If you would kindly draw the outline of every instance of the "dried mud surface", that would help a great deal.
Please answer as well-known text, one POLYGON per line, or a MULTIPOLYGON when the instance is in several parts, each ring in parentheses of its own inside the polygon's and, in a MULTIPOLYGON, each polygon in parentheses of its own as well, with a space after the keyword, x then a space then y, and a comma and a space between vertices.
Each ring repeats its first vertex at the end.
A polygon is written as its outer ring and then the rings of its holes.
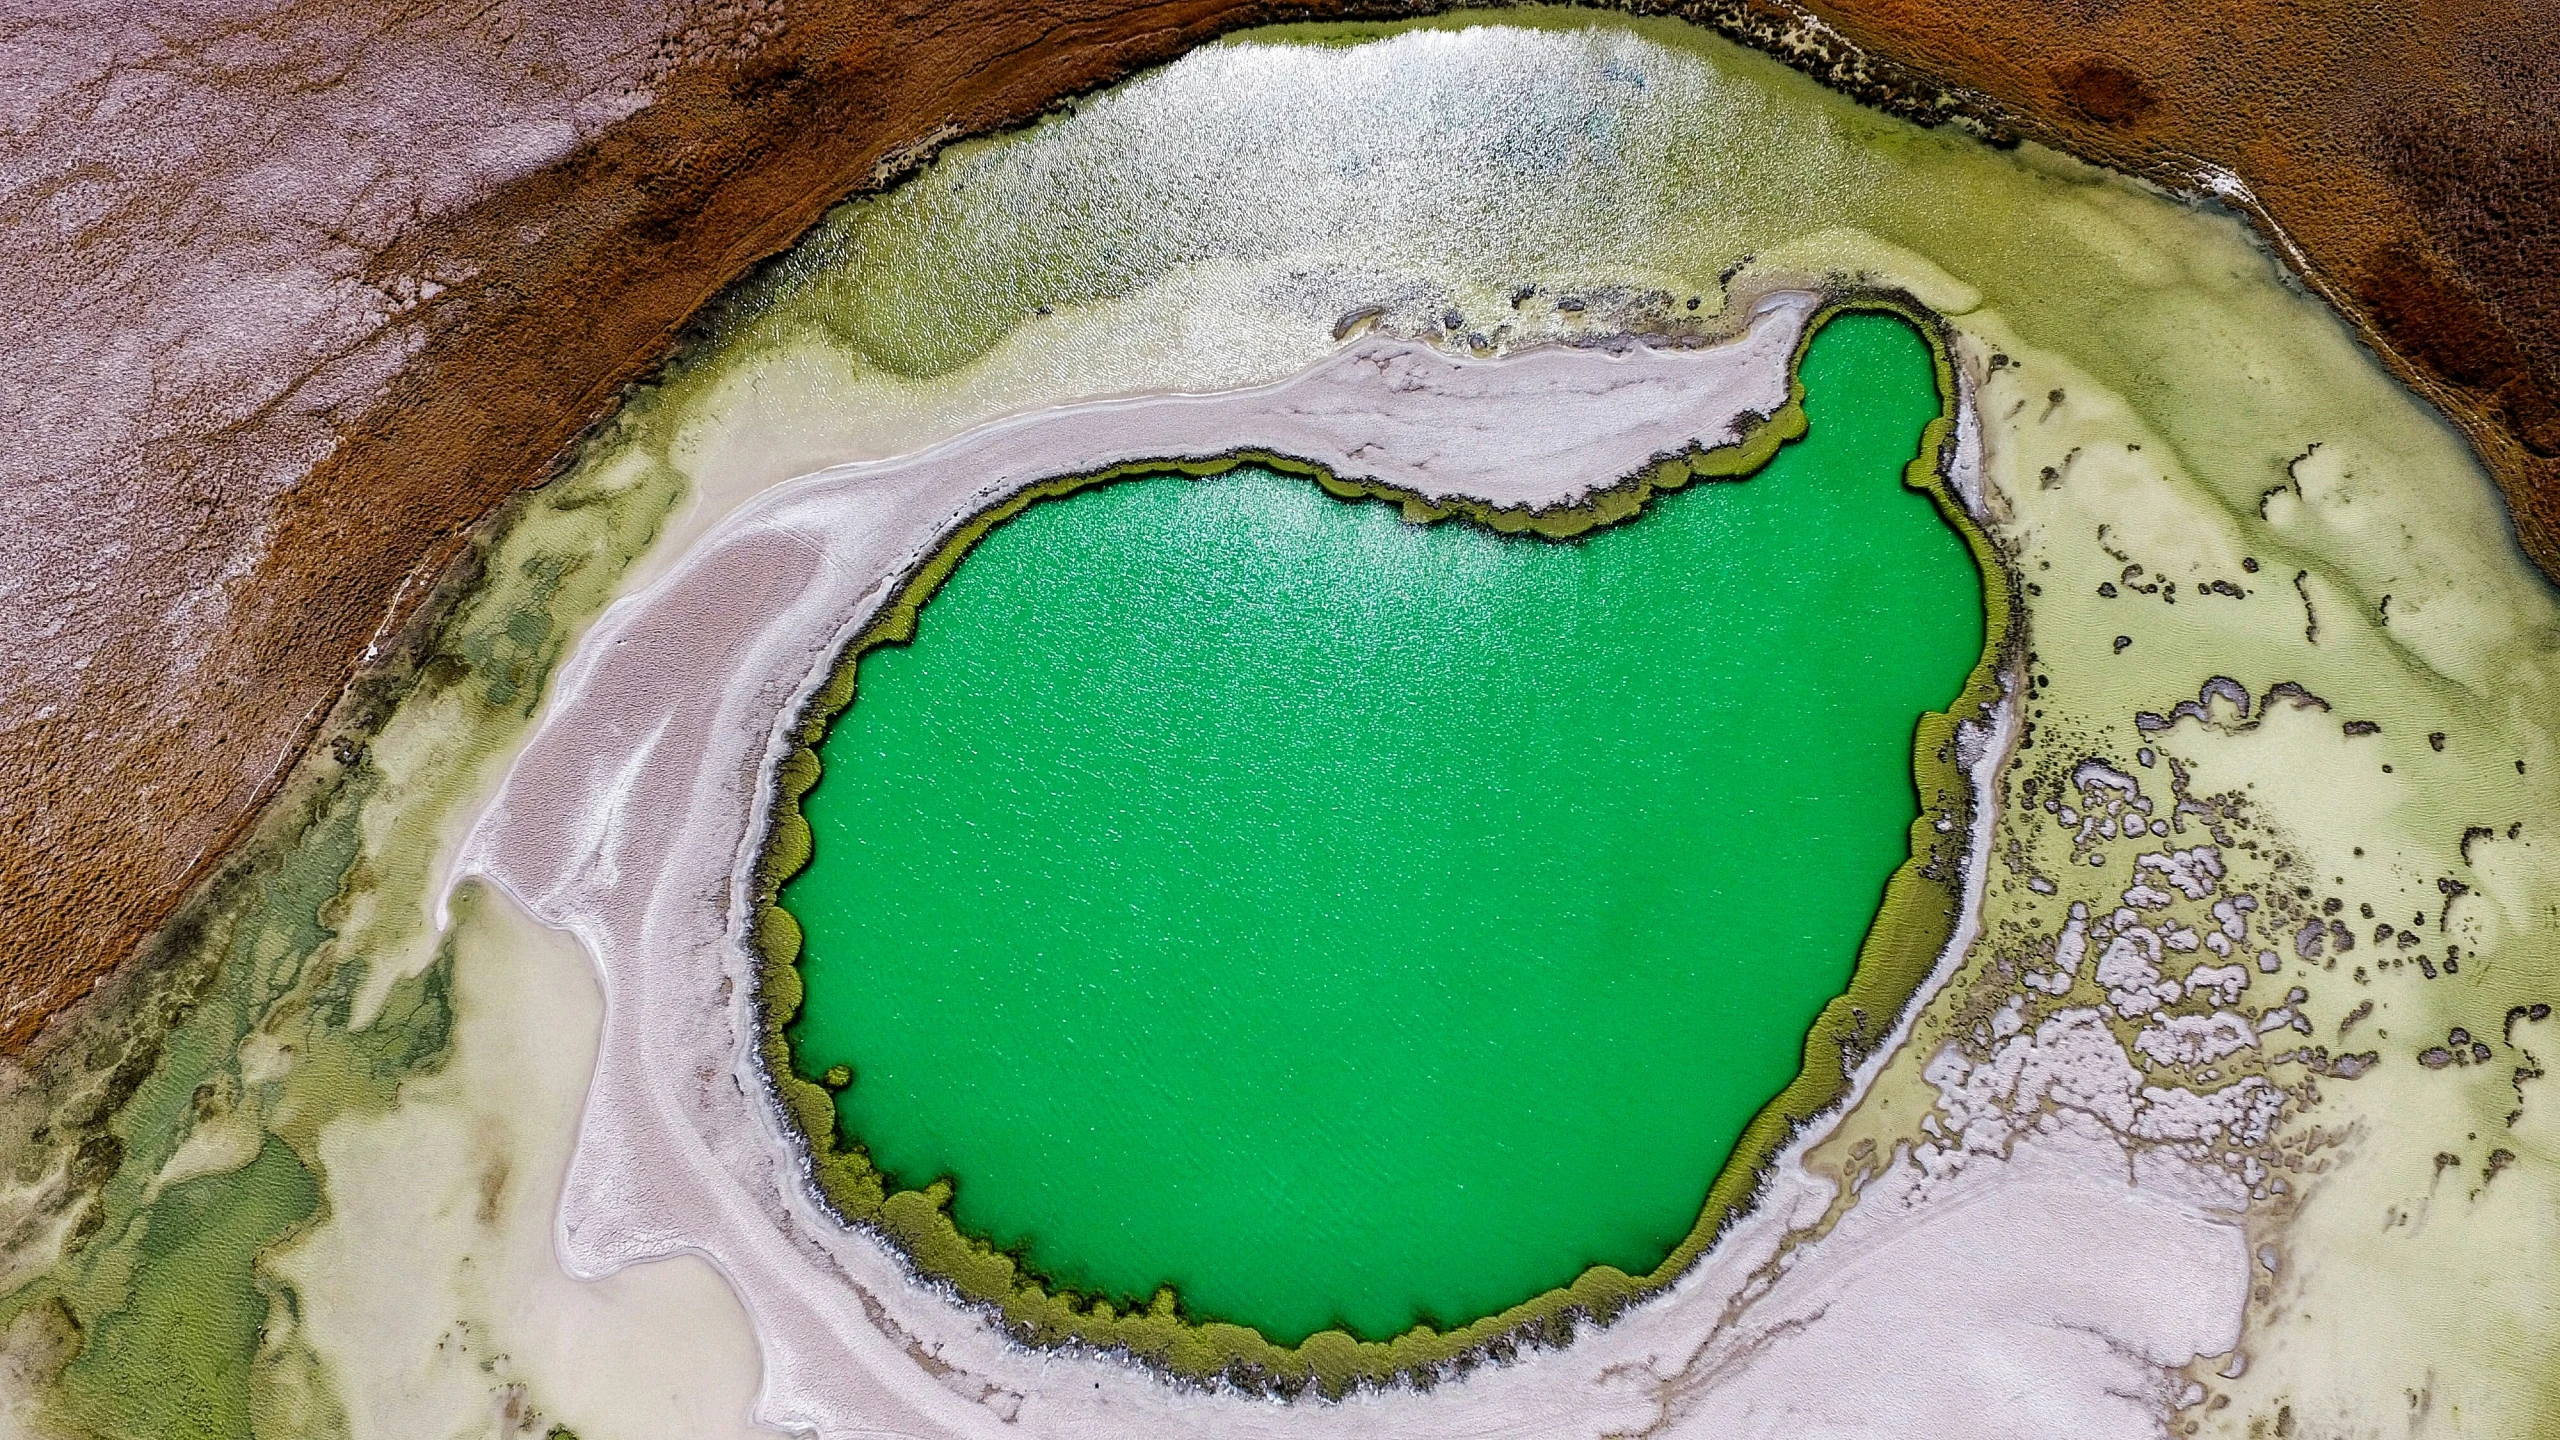
MULTIPOLYGON (((356 742, 325 729, 353 669, 412 622, 480 516, 548 471, 718 288, 790 241, 838 197, 898 175, 941 139, 1007 124, 1228 30, 1273 20, 1428 8, 1384 3, 1060 0, 1034 7, 947 0, 723 0, 710 4, 426 3, 393 15, 310 2, 46 10, 0 3, 0 67, 13 143, 0 159, 0 327, 0 608, 17 638, 0 667, 0 1049, 13 1048, 137 947, 224 851, 304 745, 356 742)), ((2560 181, 2560 91, 2532 78, 2560 17, 2510 0, 2459 9, 2388 0, 2315 15, 2269 0, 2182 9, 2160 0, 1989 0, 1954 14, 1907 0, 1822 0, 1821 19, 1751 0, 1672 6, 1898 112, 1960 117, 1993 134, 2025 134, 2191 191, 2214 166, 2238 173, 2289 254, 2413 384, 2447 406, 2507 489, 2527 550, 2560 573, 2560 240, 2546 202, 2560 181)), ((361 732, 361 699, 336 717, 361 732)))

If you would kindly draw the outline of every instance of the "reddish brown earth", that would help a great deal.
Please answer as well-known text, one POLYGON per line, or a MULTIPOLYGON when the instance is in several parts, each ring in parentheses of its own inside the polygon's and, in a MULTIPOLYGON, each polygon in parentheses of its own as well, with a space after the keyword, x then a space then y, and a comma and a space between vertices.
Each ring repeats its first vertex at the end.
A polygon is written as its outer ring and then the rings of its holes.
POLYGON ((27 0, 0 0, 0 107, 16 131, 0 158, 0 326, 0 603, 15 641, 0 663, 0 1047, 13 1046, 130 952, 236 837, 315 729, 368 645, 421 599, 472 524, 547 468, 720 286, 794 238, 832 201, 900 169, 933 140, 1011 122, 1229 29, 1298 12, 1239 0, 1049 0, 1040 6, 929 1, 432 0, 401 7, 219 0, 69 16, 27 0))
MULTIPOLYGON (((243 0, 59 7, 0 0, 0 109, 13 129, 0 169, 0 608, 14 639, 0 667, 0 1049, 12 1048, 139 945, 248 824, 374 640, 409 617, 478 518, 549 468, 710 296, 848 192, 892 178, 939 139, 1012 122, 1232 28, 1302 15, 1395 11, 1392 0, 1279 5, 1253 0, 713 0, 430 0, 399 8, 243 0)), ((2560 33, 2560 11, 2400 0, 2315 9, 2274 0, 1980 0, 1956 13, 1916 0, 1823 0, 1833 37, 1754 0, 1681 7, 1894 110, 1956 114, 2190 187, 2201 161, 2236 169, 2321 284, 2410 380, 2448 405, 2507 487, 2529 551, 2560 572, 2560 239, 2560 91, 2533 73, 2560 33)))
POLYGON ((1818 0, 1814 7, 1850 41, 1987 96, 2006 124, 2091 159, 2191 190, 2199 161, 2236 171, 2255 194, 2260 215, 2289 238, 2297 268, 2353 319, 2401 375, 2452 413, 2505 487, 2527 548, 2546 572, 2560 576, 2560 78, 2560 8, 2535 0, 2371 0, 2337 5, 2288 0, 1974 0, 1956 11, 1932 0, 1818 0))

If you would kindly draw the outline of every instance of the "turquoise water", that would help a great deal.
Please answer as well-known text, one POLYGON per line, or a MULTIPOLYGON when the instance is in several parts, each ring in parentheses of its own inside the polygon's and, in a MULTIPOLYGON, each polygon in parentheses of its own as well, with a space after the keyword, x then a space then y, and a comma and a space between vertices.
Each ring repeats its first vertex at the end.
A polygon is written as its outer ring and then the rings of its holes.
POLYGON ((1753 478, 1659 496, 1640 518, 1571 543, 1499 535, 1456 521, 1427 527, 1268 472, 1123 481, 1036 505, 981 540, 923 611, 915 640, 861 658, 857 698, 822 743, 823 778, 805 802, 815 857, 782 896, 805 930, 806 1007, 786 1033, 802 1074, 850 1066, 840 1122, 898 1184, 955 1178, 954 1217, 1061 1285, 1132 1299, 1172 1283, 1192 1316, 1249 1323, 1283 1344, 1335 1324, 1380 1339, 1425 1320, 1450 1327, 1532 1297, 1601 1262, 1643 1274, 1684 1237, 1747 1121, 1795 1075, 1807 1026, 1845 981, 1914 814, 1913 724, 1954 697, 1984 645, 1980 581, 1958 535, 1899 476, 1938 405, 1928 348, 1901 320, 1854 314, 1830 322, 1803 358, 1810 431, 1753 478))

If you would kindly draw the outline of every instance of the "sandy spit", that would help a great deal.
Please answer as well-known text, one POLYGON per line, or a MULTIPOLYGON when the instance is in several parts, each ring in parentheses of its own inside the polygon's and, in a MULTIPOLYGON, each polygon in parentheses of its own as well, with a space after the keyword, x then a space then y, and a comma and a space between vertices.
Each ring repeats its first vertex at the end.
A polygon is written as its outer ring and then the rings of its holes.
MULTIPOLYGON (((1735 427, 1786 402, 1791 354, 1818 298, 1793 291, 1763 299, 1740 339, 1708 350, 1542 350, 1479 362, 1384 338, 1354 342, 1286 382, 1219 395, 1146 397, 1015 416, 910 457, 833 468, 784 485, 730 517, 653 586, 613 606, 562 673, 548 714, 465 845, 454 877, 483 876, 587 948, 606 990, 604 1036, 557 1223, 561 1264, 582 1278, 679 1253, 707 1256, 740 1295, 765 1352, 759 1422, 822 1435, 1566 1435, 1617 1432, 1986 1434, 1985 1390, 2032 1389, 2019 1433, 2155 1434, 2162 1368, 2229 1348, 2243 1298, 2186 1280, 2245 1271, 2239 1234, 2206 1195, 2132 1185, 2123 1166, 2019 1144, 2017 1156, 1852 1212, 1828 1238, 1781 1253, 1783 1241, 1829 1209, 1834 1188, 1800 1163, 1818 1128, 1781 1156, 1759 1206, 1672 1289, 1602 1330, 1431 1390, 1363 1391, 1340 1403, 1283 1403, 1174 1385, 1113 1356, 1027 1350, 918 1279, 884 1244, 829 1217, 755 1060, 750 880, 788 732, 843 647, 950 531, 1027 485, 1135 461, 1207 458, 1251 446, 1431 499, 1545 507, 1579 500, 1672 453, 1739 440, 1735 427)), ((1950 976, 1976 933, 1994 807, 1977 805, 1962 921, 1922 998, 1950 976)), ((1998 715, 1963 731, 1964 761, 1985 796, 2017 733, 2013 679, 1998 715)), ((1957 491, 1981 508, 1980 445, 1964 386, 1957 491)), ((1856 1076, 1853 1105, 1903 1036, 1856 1076)))

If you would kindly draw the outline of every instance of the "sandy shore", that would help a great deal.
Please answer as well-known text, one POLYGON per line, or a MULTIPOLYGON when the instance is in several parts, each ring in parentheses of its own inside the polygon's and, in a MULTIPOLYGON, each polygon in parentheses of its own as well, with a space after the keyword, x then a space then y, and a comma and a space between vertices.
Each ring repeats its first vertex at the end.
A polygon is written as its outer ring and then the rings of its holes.
MULTIPOLYGON (((1817 1246, 1781 1247, 1832 1207, 1833 1187, 1801 1164, 1811 1132, 1780 1158, 1760 1205, 1675 1287, 1604 1329, 1433 1390, 1362 1393, 1338 1404, 1289 1404, 1173 1386, 1118 1358, 1021 1348, 917 1279, 886 1245, 827 1216, 756 1062, 750 881, 788 732, 844 645, 955 527, 1028 485, 1142 460, 1200 459, 1251 446, 1430 499, 1544 508, 1578 501, 1673 453, 1727 444, 1787 399, 1791 356, 1816 297, 1788 292, 1762 301, 1741 339, 1708 350, 1537 350, 1494 361, 1456 360, 1398 340, 1359 340, 1287 382, 1222 395, 1149 397, 1015 416, 911 457, 835 468, 789 483, 730 517, 654 586, 614 606, 562 673, 551 710, 467 844, 456 875, 489 878, 545 923, 575 933, 598 964, 606 994, 605 1035, 558 1221, 562 1263, 584 1277, 680 1252, 706 1255, 737 1289, 765 1350, 762 1422, 826 1435, 1387 1433, 1550 1436, 1670 1427, 1728 1434, 1820 1423, 1912 1434, 1977 1433, 1987 1364, 2047 1389, 2016 1421, 2083 1434, 2151 1434, 2165 1369, 2234 1342, 2247 1262, 2236 1227, 2209 1218, 2217 1198, 2065 1152, 2106 1138, 2065 1136, 1857 1208, 1817 1246), (1953 1302, 1965 1318, 1913 1330, 1953 1302), (2086 1253, 2094 1233, 2116 1237, 2105 1257, 2086 1253), (1889 1349, 1897 1362, 1847 1381, 1889 1349)), ((1962 919, 1924 994, 1941 985, 1974 940, 1994 813, 1977 805, 1962 919)), ((1982 794, 2016 738, 2013 703, 1964 729, 1961 757, 1982 794)), ((1979 510, 1981 445, 1966 385, 1953 481, 1979 510)), ((1862 1066, 1852 1105, 1899 1041, 1862 1066)))

